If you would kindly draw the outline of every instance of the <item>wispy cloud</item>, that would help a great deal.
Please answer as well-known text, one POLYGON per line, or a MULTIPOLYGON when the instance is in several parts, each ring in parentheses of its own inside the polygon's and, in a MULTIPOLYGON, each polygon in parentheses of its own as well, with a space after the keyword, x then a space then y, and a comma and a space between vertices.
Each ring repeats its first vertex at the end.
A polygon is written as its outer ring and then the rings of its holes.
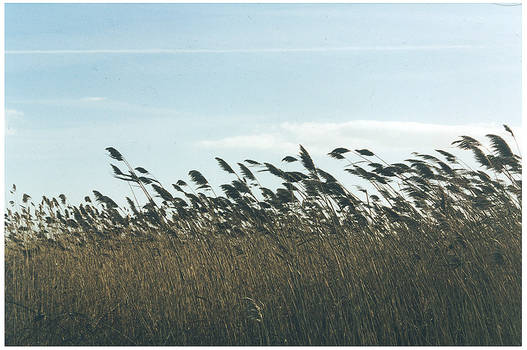
POLYGON ((6 109, 5 111, 5 115, 7 119, 18 118, 25 116, 23 115, 25 114, 21 111, 20 111, 13 109, 6 109))
POLYGON ((105 97, 85 97, 81 98, 81 101, 91 102, 95 102, 107 100, 107 98, 105 97))
POLYGON ((6 136, 12 136, 16 134, 16 130, 14 126, 13 127, 14 122, 21 119, 24 115, 25 114, 21 111, 13 109, 5 109, 6 124, 5 133, 6 136))
POLYGON ((337 147, 360 148, 368 148, 383 152, 425 150, 431 150, 441 147, 449 147, 451 142, 461 135, 468 135, 481 138, 488 133, 503 134, 503 126, 495 124, 478 124, 446 125, 426 123, 395 121, 356 120, 342 123, 322 123, 318 122, 304 123, 283 123, 277 126, 274 131, 260 134, 242 135, 237 135, 216 140, 203 140, 198 142, 198 146, 212 148, 237 148, 267 150, 290 153, 296 153, 299 143, 309 148, 310 152, 317 154, 324 154, 337 147))
POLYGON ((137 113, 142 113, 150 115, 165 116, 173 116, 179 113, 178 111, 170 108, 155 107, 147 105, 132 103, 112 99, 107 97, 87 96, 89 97, 75 98, 40 99, 20 100, 13 100, 9 102, 13 103, 27 105, 35 105, 58 106, 62 107, 66 106, 86 108, 91 108, 126 112, 137 113))
POLYGON ((373 46, 351 46, 329 47, 282 48, 243 48, 221 49, 119 49, 81 49, 37 50, 6 50, 5 54, 12 55, 33 55, 44 54, 51 55, 56 54, 60 55, 71 54, 81 55, 98 54, 206 54, 239 53, 273 53, 318 52, 347 51, 423 51, 446 50, 473 49, 480 49, 485 47, 480 46, 460 44, 458 45, 395 45, 373 46))

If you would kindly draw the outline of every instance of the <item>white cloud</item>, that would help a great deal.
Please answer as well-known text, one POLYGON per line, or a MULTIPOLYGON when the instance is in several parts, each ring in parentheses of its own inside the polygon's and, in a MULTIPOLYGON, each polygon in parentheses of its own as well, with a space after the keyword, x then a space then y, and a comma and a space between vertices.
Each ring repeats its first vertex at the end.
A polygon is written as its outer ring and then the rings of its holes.
POLYGON ((244 148, 262 150, 284 150, 290 152, 296 150, 298 146, 296 143, 285 141, 281 134, 258 134, 256 135, 245 135, 229 137, 217 140, 207 140, 199 141, 197 145, 208 148, 244 148))
POLYGON ((92 102, 103 101, 108 99, 105 97, 84 97, 80 99, 82 100, 80 101, 92 102))
POLYGON ((406 154, 412 151, 431 151, 438 148, 449 148, 451 142, 457 139, 459 135, 468 135, 483 140, 484 135, 491 133, 501 135, 505 133, 503 127, 497 124, 471 124, 447 125, 415 122, 395 121, 356 120, 347 122, 335 123, 314 122, 302 123, 281 123, 275 132, 258 134, 234 136, 216 140, 203 140, 197 144, 203 147, 216 148, 235 148, 269 150, 285 153, 296 153, 299 144, 305 145, 312 154, 325 154, 337 147, 358 148, 367 148, 379 152, 393 152, 402 151, 406 154))

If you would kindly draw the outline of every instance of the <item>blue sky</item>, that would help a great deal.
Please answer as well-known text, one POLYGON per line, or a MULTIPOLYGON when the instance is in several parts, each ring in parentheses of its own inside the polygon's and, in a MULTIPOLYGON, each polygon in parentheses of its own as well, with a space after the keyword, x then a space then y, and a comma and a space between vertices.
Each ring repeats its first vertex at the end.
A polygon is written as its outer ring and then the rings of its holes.
POLYGON ((5 4, 6 189, 15 183, 19 190, 37 199, 42 195, 55 196, 63 192, 75 203, 96 189, 119 200, 130 193, 127 185, 113 178, 104 147, 115 146, 136 166, 144 166, 166 185, 185 178, 190 169, 200 169, 212 183, 218 185, 229 179, 218 168, 214 159, 217 155, 232 163, 248 158, 279 163, 283 156, 294 153, 301 142, 323 166, 338 170, 343 166, 323 155, 336 147, 369 147, 393 161, 405 160, 411 151, 427 151, 446 146, 460 133, 480 135, 498 130, 502 123, 521 126, 521 6, 499 6, 491 4, 318 4, 300 5, 278 4, 5 4))

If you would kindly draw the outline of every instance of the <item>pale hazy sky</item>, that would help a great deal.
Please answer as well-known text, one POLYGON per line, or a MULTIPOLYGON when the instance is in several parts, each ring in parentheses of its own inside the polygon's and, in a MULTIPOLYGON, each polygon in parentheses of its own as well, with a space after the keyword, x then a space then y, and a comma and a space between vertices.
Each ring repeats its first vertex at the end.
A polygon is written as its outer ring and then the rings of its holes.
POLYGON ((129 194, 128 186, 113 178, 104 147, 115 146, 136 166, 144 166, 166 185, 185 178, 188 170, 199 169, 216 186, 228 178, 217 168, 214 155, 233 163, 247 158, 278 163, 283 156, 294 153, 301 142, 323 166, 338 169, 343 165, 323 155, 336 147, 368 147, 394 161, 406 159, 413 150, 432 152, 434 148, 445 147, 459 134, 483 134, 504 124, 521 125, 521 6, 499 6, 491 4, 374 4, 300 5, 278 4, 5 4, 6 188, 15 183, 19 189, 35 198, 65 194, 76 203, 95 188, 119 201, 129 194))

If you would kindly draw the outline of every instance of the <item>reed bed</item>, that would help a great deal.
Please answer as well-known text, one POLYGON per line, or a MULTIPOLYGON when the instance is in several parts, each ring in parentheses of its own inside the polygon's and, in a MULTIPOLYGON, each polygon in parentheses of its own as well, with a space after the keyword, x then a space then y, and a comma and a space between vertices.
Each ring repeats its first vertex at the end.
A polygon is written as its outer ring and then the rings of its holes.
MULTIPOLYGON (((320 168, 302 145, 297 156, 286 156, 282 161, 297 165, 298 171, 285 171, 280 166, 248 159, 233 166, 216 157, 219 166, 233 177, 233 181, 214 189, 197 169, 189 172, 189 179, 165 186, 143 167, 133 167, 116 148, 107 147, 115 177, 130 184, 131 195, 125 208, 97 190, 80 205, 70 204, 64 195, 35 202, 25 193, 18 204, 14 199, 5 211, 5 345, 521 345, 521 159, 500 135, 487 135, 489 147, 466 135, 452 144, 474 155, 479 167, 469 167, 454 154, 439 149, 433 155, 416 153, 404 162, 389 164, 370 150, 338 148, 328 154, 342 163, 347 176, 354 176, 361 187, 347 188, 334 177, 320 168), (280 188, 265 188, 260 181, 261 172, 268 172, 282 181, 280 188)), ((511 129, 504 126, 510 137, 515 138, 511 129)), ((17 198, 16 186, 10 191, 17 198)))

